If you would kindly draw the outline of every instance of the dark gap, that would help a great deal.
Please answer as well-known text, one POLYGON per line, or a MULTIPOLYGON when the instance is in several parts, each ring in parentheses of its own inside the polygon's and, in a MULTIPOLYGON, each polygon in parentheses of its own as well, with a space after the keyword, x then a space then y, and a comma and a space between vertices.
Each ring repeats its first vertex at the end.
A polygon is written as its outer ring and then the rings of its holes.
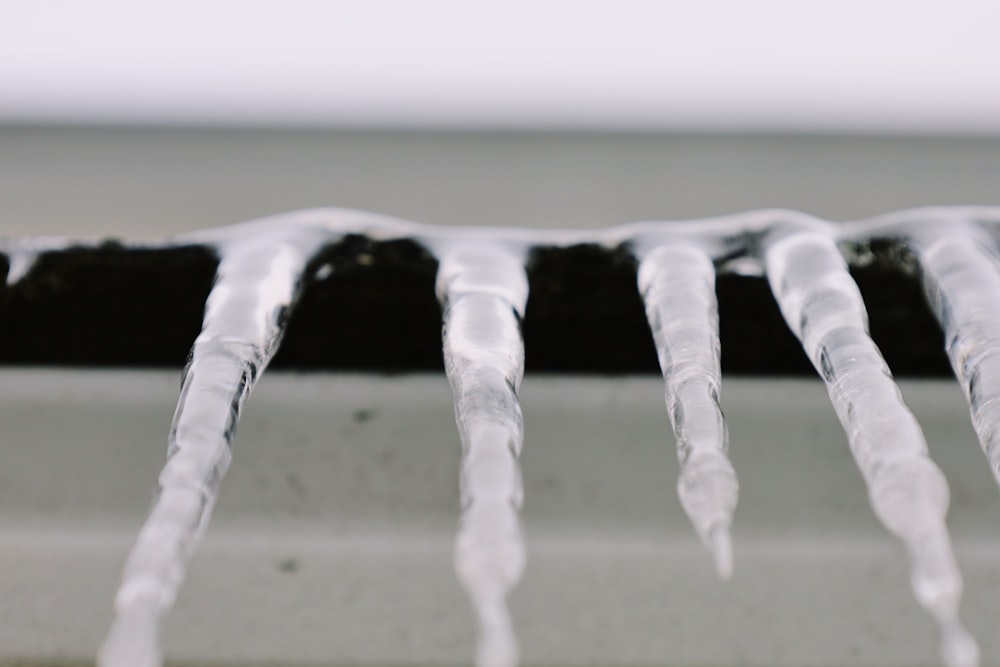
POLYGON ((526 356, 526 371, 531 372, 580 373, 658 373, 656 353, 636 284, 636 262, 624 248, 609 250, 600 246, 587 244, 563 249, 547 247, 534 249, 527 268, 530 290, 523 326, 526 356))
POLYGON ((0 364, 15 365, 122 366, 182 366, 200 329, 205 300, 211 287, 218 262, 214 252, 206 247, 192 246, 163 249, 128 249, 112 243, 95 248, 75 248, 43 254, 27 275, 14 286, 0 286, 0 364))
POLYGON ((441 343, 441 312, 434 290, 437 262, 422 246, 407 240, 380 242, 354 235, 324 249, 310 262, 303 294, 290 319, 286 335, 273 363, 273 367, 300 370, 328 370, 398 372, 444 370, 441 343), (333 269, 326 278, 313 280, 313 276, 327 266, 333 269))
POLYGON ((862 266, 852 266, 851 272, 862 294, 869 314, 870 330, 873 339, 880 349, 894 375, 901 376, 949 376, 953 373, 945 351, 944 335, 927 302, 916 267, 916 263, 901 243, 894 240, 882 240, 866 244, 864 249, 870 261, 862 266))
MULTIPOLYGON (((25 278, 14 286, 0 286, 0 364, 181 368, 197 333, 218 260, 209 248, 131 249, 112 244, 94 248, 75 248, 43 255, 25 278)), ((437 261, 417 243, 405 240, 382 242, 352 235, 322 250, 309 265, 302 294, 272 367, 305 371, 438 372, 443 368, 441 348, 441 311, 433 292, 437 261)), ((582 245, 569 248, 541 247, 533 251, 527 268, 531 291, 523 323, 527 370, 532 373, 658 374, 654 346, 636 284, 636 263, 625 249, 582 245)), ((864 264, 851 268, 868 306, 873 336, 897 376, 949 376, 941 332, 926 303, 917 276, 910 270, 897 242, 874 242, 864 248, 864 264)), ((727 274, 717 278, 723 370, 728 374, 767 375, 814 375, 813 368, 785 324, 764 279, 727 274)), ((6 258, 0 255, 0 267, 6 275, 6 258)))

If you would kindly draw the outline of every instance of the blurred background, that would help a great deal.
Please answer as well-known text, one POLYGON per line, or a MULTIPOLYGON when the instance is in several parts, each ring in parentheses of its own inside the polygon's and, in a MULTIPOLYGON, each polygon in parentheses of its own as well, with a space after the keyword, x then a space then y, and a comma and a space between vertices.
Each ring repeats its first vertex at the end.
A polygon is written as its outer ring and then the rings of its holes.
POLYGON ((897 208, 931 204, 995 203, 1000 173, 1000 45, 995 38, 1000 5, 990 0, 939 2, 844 0, 838 3, 628 0, 471 2, 467 0, 225 0, 137 3, 124 0, 5 0, 0 35, 0 233, 146 236, 220 224, 297 208, 327 205, 358 207, 434 223, 596 227, 636 219, 706 216, 759 207, 793 207, 834 219, 862 217, 897 208))

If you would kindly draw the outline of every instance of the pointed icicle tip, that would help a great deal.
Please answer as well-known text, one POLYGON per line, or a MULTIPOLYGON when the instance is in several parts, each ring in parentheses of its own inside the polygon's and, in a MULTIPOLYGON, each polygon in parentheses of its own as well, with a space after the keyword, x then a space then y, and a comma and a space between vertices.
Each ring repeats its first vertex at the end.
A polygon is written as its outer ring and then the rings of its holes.
POLYGON ((953 621, 943 625, 941 640, 941 650, 942 660, 946 667, 980 667, 980 651, 977 643, 971 633, 955 618, 953 621))
POLYGON ((159 632, 159 616, 156 611, 145 608, 129 609, 117 617, 107 638, 98 653, 97 662, 98 667, 162 667, 163 661, 159 632))
POLYGON ((717 574, 720 580, 727 581, 732 577, 734 569, 734 560, 732 542, 728 526, 719 524, 709 532, 709 548, 712 554, 717 574))
POLYGON ((489 636, 481 639, 477 652, 475 663, 476 667, 517 667, 519 663, 519 652, 516 639, 512 632, 501 633, 495 637, 489 636))

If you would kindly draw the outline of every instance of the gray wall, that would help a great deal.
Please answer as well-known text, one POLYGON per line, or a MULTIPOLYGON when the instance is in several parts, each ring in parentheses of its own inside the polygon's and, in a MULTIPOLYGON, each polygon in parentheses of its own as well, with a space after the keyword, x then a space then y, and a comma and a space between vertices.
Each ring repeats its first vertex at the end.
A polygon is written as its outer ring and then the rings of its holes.
POLYGON ((291 209, 327 205, 363 208, 434 223, 546 226, 598 226, 638 219, 706 216, 762 207, 793 207, 833 219, 863 217, 893 209, 932 204, 995 203, 1000 182, 1000 138, 937 138, 535 133, 484 133, 0 127, 0 233, 141 237, 227 223, 291 209))

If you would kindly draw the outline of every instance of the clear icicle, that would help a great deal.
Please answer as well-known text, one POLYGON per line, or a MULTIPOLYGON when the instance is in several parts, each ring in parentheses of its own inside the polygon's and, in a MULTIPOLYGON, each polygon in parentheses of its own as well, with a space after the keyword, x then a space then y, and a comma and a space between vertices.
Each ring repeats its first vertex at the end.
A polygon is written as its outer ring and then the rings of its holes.
POLYGON ((1000 262, 994 250, 995 243, 987 236, 968 227, 957 229, 950 224, 940 228, 940 235, 919 237, 913 240, 929 301, 945 332, 946 349, 953 368, 970 404, 973 425, 995 478, 1000 484, 1000 262))
POLYGON ((162 663, 159 633, 161 619, 173 603, 193 550, 207 525, 221 480, 230 463, 232 442, 240 410, 253 385, 277 349, 290 308, 296 296, 307 254, 292 244, 265 237, 249 241, 223 253, 214 286, 207 300, 202 332, 196 340, 185 373, 169 439, 168 460, 160 476, 158 498, 128 558, 115 603, 116 616, 108 636, 98 655, 100 667, 159 667, 162 663))
POLYGON ((657 246, 642 257, 638 272, 638 282, 655 342, 665 385, 666 406, 676 438, 680 468, 678 491, 681 502, 701 539, 712 553, 718 575, 725 580, 732 575, 733 559, 729 529, 738 499, 738 481, 728 455, 728 432, 719 403, 720 383, 720 350, 714 264, 703 250, 692 245, 676 243, 657 246))
POLYGON ((957 612, 963 587, 945 521, 950 494, 943 474, 930 459, 921 429, 905 404, 885 362, 867 331, 867 315, 861 295, 831 237, 806 231, 777 238, 765 248, 766 274, 784 317, 826 383, 835 410, 848 435, 851 450, 867 484, 870 500, 878 519, 905 544, 911 563, 911 584, 917 599, 940 624, 942 661, 949 667, 975 667, 980 659, 976 642, 960 623, 957 612))
POLYGON ((46 253, 64 251, 73 244, 69 239, 62 237, 38 237, 32 238, 0 239, 0 253, 6 255, 8 266, 6 281, 8 287, 16 285, 27 276, 37 263, 39 258, 46 253))
POLYGON ((444 309, 443 345, 446 371, 454 393, 456 418, 463 449, 460 484, 463 511, 455 548, 456 571, 472 601, 479 622, 478 667, 511 667, 518 663, 518 647, 505 599, 522 574, 525 564, 525 549, 518 513, 524 496, 518 459, 523 443, 523 420, 516 393, 523 377, 524 353, 519 321, 527 301, 528 287, 521 254, 499 248, 495 243, 459 247, 441 254, 436 290, 444 309))

